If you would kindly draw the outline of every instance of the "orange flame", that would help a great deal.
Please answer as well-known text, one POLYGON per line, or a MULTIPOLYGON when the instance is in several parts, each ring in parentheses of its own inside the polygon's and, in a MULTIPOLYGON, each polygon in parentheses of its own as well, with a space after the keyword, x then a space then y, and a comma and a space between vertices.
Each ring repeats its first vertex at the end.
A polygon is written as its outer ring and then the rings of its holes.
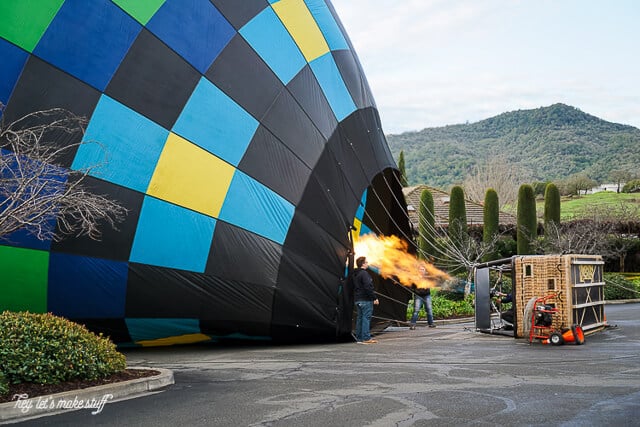
POLYGON ((370 265, 378 269, 378 273, 385 278, 393 278, 405 285, 415 284, 421 288, 428 288, 436 286, 441 282, 450 278, 448 274, 440 270, 431 264, 417 258, 407 252, 408 246, 406 242, 395 236, 377 236, 373 234, 366 234, 359 237, 354 245, 355 257, 365 256, 370 265), (420 270, 424 267, 424 273, 420 270))

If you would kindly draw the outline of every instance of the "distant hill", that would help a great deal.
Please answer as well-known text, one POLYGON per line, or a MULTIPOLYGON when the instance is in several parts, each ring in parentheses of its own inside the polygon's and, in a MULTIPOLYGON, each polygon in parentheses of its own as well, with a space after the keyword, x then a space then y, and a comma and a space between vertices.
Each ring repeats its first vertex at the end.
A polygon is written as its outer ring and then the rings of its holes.
POLYGON ((547 107, 509 112, 471 124, 458 124, 386 136, 391 150, 396 160, 403 149, 405 157, 405 167, 410 185, 425 184, 440 188, 446 188, 453 184, 461 183, 477 162, 483 163, 488 158, 497 154, 503 155, 533 181, 541 181, 561 179, 579 172, 584 172, 591 178, 600 182, 606 181, 611 170, 622 169, 637 171, 640 166, 640 129, 630 126, 608 122, 570 106, 558 103, 547 107))

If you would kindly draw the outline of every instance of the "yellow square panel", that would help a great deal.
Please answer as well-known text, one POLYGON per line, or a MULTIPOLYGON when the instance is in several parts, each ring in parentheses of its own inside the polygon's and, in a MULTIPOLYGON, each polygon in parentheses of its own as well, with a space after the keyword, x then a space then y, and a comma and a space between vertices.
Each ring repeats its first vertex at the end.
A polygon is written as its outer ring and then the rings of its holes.
POLYGON ((217 157, 177 135, 170 133, 155 170, 148 188, 147 194, 214 217, 218 216, 234 173, 236 168, 217 157))
POLYGON ((317 24, 303 0, 281 0, 271 6, 274 10, 297 44, 302 52, 308 63, 330 51, 329 47, 322 33, 317 24))
POLYGON ((355 230, 352 231, 352 234, 354 243, 355 243, 359 240, 361 228, 362 228, 362 223, 359 219, 355 218, 354 219, 353 225, 355 229, 355 230))

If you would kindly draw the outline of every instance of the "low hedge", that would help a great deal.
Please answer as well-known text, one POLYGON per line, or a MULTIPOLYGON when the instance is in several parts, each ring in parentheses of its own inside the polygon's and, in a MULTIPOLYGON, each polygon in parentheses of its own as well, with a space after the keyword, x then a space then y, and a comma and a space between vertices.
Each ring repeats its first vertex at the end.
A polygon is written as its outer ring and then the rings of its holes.
POLYGON ((604 273, 604 282, 605 280, 604 292, 605 300, 635 299, 640 298, 640 279, 636 276, 635 278, 630 275, 625 275, 618 273, 604 273))
MULTIPOLYGON (((449 296, 450 292, 444 292, 440 290, 431 289, 433 313, 434 319, 443 319, 473 316, 474 312, 473 302, 474 298, 473 295, 459 297, 457 294, 454 299, 450 299, 449 296)), ((410 320, 413 314, 414 306, 413 299, 409 301, 407 308, 407 320, 410 320)), ((422 306, 419 315, 419 319, 426 319, 426 312, 424 306, 422 306)))
POLYGON ((0 315, 0 370, 9 384, 23 383, 54 384, 71 380, 95 380, 122 371, 126 368, 126 357, 117 351, 115 345, 107 338, 90 332, 83 326, 51 314, 36 314, 25 312, 5 312, 0 315))

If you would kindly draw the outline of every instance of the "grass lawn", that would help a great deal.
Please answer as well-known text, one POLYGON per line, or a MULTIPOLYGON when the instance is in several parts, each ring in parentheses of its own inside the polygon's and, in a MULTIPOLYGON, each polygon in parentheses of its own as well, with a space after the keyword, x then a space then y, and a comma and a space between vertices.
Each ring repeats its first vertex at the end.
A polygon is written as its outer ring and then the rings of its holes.
MULTIPOLYGON (((640 194, 636 193, 617 193, 609 191, 605 191, 592 194, 579 196, 565 197, 561 197, 561 220, 566 220, 590 217, 595 213, 605 213, 612 216, 621 216, 628 219, 633 217, 640 219, 640 194)), ((540 217, 543 217, 544 207, 544 201, 540 199, 537 203, 537 212, 540 217)))

